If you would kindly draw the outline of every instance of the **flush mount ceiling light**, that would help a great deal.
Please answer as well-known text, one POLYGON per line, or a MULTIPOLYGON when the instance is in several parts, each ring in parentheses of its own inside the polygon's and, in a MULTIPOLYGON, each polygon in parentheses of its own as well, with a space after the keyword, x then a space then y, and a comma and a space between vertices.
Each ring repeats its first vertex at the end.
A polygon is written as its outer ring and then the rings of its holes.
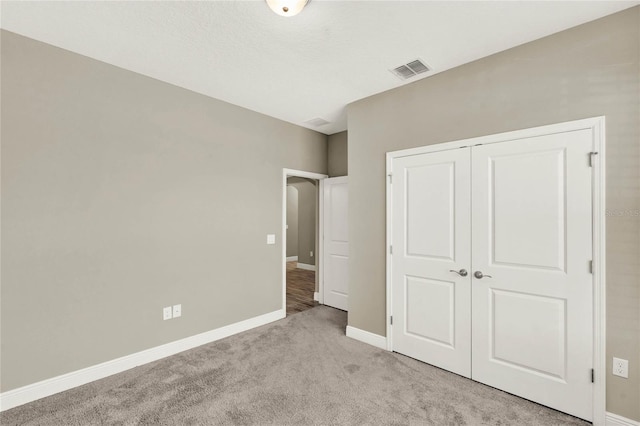
POLYGON ((289 17, 294 16, 301 12, 308 2, 310 0, 266 0, 267 3, 271 10, 277 14, 282 16, 289 17))

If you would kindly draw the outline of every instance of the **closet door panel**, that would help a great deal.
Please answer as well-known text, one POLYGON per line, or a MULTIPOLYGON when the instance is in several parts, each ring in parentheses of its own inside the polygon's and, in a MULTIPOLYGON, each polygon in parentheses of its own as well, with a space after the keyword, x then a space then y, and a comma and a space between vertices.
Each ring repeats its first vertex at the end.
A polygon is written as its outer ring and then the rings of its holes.
POLYGON ((462 149, 398 158, 393 161, 393 208, 392 212, 393 252, 392 256, 393 350, 467 377, 471 374, 470 328, 471 300, 469 275, 463 276, 453 271, 468 270, 470 265, 470 153, 468 149, 462 149))
POLYGON ((591 199, 591 169, 588 161, 592 143, 590 130, 581 130, 472 147, 473 236, 472 245, 473 271, 483 273, 483 278, 472 277, 473 306, 472 331, 473 379, 588 420, 592 417, 592 386, 591 382, 592 354, 592 278, 588 265, 592 258, 591 199))

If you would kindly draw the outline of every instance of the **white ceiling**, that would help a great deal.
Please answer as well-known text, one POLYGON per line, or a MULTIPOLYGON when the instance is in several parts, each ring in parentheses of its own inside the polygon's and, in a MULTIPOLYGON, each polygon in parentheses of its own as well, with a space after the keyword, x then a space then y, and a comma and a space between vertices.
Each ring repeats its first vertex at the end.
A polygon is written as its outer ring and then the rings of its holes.
POLYGON ((1 25, 4 29, 299 125, 330 134, 347 129, 345 106, 351 102, 413 81, 402 81, 387 70, 421 57, 433 70, 422 78, 635 5, 640 2, 602 1, 548 1, 532 2, 510 1, 345 1, 313 0, 301 14, 289 19, 272 13, 263 0, 197 2, 45 2, 1 2, 1 25), (321 127, 308 126, 305 121, 319 117, 331 122, 321 127))

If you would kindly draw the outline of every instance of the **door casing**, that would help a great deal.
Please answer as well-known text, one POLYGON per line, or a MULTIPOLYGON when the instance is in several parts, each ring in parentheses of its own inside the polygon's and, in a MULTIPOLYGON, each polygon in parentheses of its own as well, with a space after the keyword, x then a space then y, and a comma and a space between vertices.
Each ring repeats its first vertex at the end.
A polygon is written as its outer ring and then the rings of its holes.
POLYGON ((593 356, 595 375, 593 394, 593 425, 605 425, 606 407, 606 310, 605 211, 605 116, 596 117, 485 136, 390 152, 386 156, 386 311, 386 322, 387 350, 393 351, 393 338, 391 322, 392 314, 392 258, 391 254, 392 234, 392 202, 393 198, 392 169, 393 159, 420 154, 470 147, 475 145, 505 142, 532 137, 586 129, 591 131, 593 138, 592 151, 597 154, 591 156, 593 171, 592 179, 593 197, 592 211, 593 233, 593 319, 593 356))

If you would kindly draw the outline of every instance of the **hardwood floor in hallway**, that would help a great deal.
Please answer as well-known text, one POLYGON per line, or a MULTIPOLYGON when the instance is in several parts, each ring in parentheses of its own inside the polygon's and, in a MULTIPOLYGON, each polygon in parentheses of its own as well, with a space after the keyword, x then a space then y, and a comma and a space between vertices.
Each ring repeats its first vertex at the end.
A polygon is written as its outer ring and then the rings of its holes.
POLYGON ((315 272, 297 268, 297 261, 287 262, 286 275, 286 310, 288 315, 304 311, 318 305, 318 303, 313 299, 315 288, 315 272))

